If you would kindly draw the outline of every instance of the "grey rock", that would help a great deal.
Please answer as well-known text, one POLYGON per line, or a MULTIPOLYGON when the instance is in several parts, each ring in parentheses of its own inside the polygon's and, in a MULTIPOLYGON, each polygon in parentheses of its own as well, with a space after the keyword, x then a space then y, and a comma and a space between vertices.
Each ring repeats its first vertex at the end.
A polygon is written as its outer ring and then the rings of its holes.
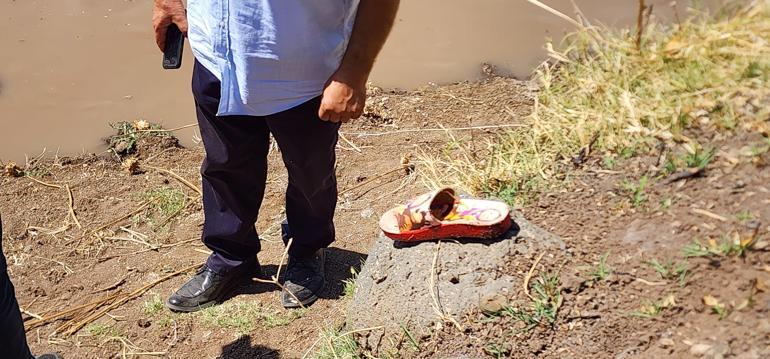
POLYGON ((377 350, 388 347, 389 343, 385 338, 398 337, 403 333, 402 326, 409 328, 414 336, 428 334, 435 324, 441 322, 433 297, 438 301, 445 315, 460 321, 462 315, 479 306, 484 298, 495 297, 510 298, 521 289, 524 273, 506 273, 503 269, 518 261, 525 261, 528 268, 533 257, 543 252, 556 255, 563 253, 566 247, 561 239, 533 225, 517 213, 511 213, 515 226, 501 238, 494 240, 455 240, 422 242, 414 245, 401 245, 381 235, 374 244, 356 282, 356 292, 348 307, 347 316, 347 330, 358 330, 383 327, 362 332, 360 338, 365 347, 377 350), (433 263, 438 245, 439 251, 434 272, 433 263))

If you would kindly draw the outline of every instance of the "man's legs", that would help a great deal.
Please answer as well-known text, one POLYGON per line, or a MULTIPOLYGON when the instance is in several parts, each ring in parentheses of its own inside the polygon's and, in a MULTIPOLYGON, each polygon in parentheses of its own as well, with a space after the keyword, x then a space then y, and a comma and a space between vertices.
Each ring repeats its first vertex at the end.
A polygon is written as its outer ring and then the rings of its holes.
POLYGON ((6 260, 2 251, 2 223, 0 219, 0 349, 3 351, 0 357, 12 359, 26 359, 33 358, 28 347, 21 315, 15 295, 14 288, 7 273, 7 267, 6 260))
POLYGON ((267 156, 269 149, 269 132, 264 118, 248 116, 235 116, 217 117, 216 114, 219 103, 220 87, 219 81, 201 65, 196 63, 193 85, 199 126, 206 153, 206 157, 201 168, 204 212, 203 242, 214 252, 206 264, 216 272, 225 272, 255 257, 260 248, 259 240, 254 226, 263 197, 267 173, 267 156))
POLYGON ((254 226, 263 197, 267 173, 267 156, 269 149, 269 131, 264 118, 249 116, 216 116, 220 98, 220 84, 218 79, 200 64, 196 62, 193 75, 192 87, 195 100, 199 127, 206 151, 206 157, 201 167, 204 214, 205 218, 202 237, 204 244, 213 251, 205 266, 191 279, 168 299, 167 306, 174 311, 195 311, 214 304, 225 298, 238 283, 249 275, 259 274, 259 264, 255 257, 261 246, 254 226))
POLYGON ((339 125, 319 119, 317 113, 320 103, 319 97, 291 109, 277 114, 267 116, 267 123, 280 148, 288 174, 288 187, 286 193, 286 214, 291 235, 294 239, 289 254, 298 257, 306 257, 315 253, 318 249, 325 248, 335 240, 335 233, 333 218, 337 200, 337 184, 334 170, 336 158, 335 154, 339 125))
POLYGON ((335 150, 339 128, 339 124, 322 121, 317 114, 321 98, 316 98, 299 106, 277 114, 266 116, 268 125, 279 146, 288 172, 289 182, 286 194, 286 210, 289 235, 293 240, 289 253, 289 263, 287 267, 285 287, 291 294, 284 291, 282 298, 283 306, 294 307, 300 306, 296 299, 306 305, 317 299, 317 295, 323 286, 323 253, 319 251, 333 242, 335 238, 333 219, 337 198, 337 186, 335 172, 335 150))

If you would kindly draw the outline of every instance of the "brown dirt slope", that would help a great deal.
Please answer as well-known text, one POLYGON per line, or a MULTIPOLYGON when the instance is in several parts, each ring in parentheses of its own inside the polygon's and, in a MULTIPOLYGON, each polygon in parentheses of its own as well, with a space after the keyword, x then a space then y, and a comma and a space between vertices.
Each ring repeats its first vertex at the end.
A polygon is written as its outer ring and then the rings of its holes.
MULTIPOLYGON (((434 86, 411 92, 384 92, 375 88, 365 117, 344 127, 346 141, 340 141, 338 167, 340 194, 337 216, 338 238, 328 258, 329 283, 321 300, 306 311, 285 312, 277 303, 277 286, 258 283, 242 287, 236 296, 218 309, 190 315, 171 314, 160 303, 185 280, 186 274, 167 279, 70 335, 65 334, 89 315, 107 307, 110 301, 28 330, 28 338, 35 352, 53 349, 76 358, 100 358, 133 353, 160 353, 168 357, 204 357, 303 356, 325 328, 336 327, 344 321, 344 282, 361 263, 377 232, 377 217, 392 205, 424 190, 413 171, 405 169, 419 151, 440 151, 447 140, 443 128, 486 126, 515 121, 514 116, 525 116, 530 99, 524 82, 493 76, 482 82, 439 87, 434 86)), ((197 192, 177 179, 175 175, 197 186, 199 182, 198 168, 203 156, 202 147, 178 148, 176 142, 154 136, 141 136, 136 145, 139 166, 132 175, 120 162, 131 157, 123 140, 118 151, 126 157, 119 159, 113 152, 75 157, 42 156, 31 160, 24 170, 29 177, 0 177, 0 209, 4 224, 4 248, 27 323, 35 324, 35 316, 47 318, 68 309, 97 301, 113 294, 126 295, 175 272, 204 261, 207 249, 197 241, 203 218, 197 192), (72 192, 74 216, 70 213, 68 187, 72 192)), ((277 147, 271 153, 268 189, 257 226, 264 241, 260 259, 270 276, 276 273, 283 248, 279 233, 286 177, 277 147)), ((456 131, 459 139, 481 138, 495 132, 496 128, 456 131)))

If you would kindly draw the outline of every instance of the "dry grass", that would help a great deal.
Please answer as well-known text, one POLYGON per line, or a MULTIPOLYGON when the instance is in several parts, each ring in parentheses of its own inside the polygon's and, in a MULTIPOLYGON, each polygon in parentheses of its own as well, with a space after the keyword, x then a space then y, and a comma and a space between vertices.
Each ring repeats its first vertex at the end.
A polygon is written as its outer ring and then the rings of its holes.
POLYGON ((770 6, 767 0, 759 0, 714 17, 694 10, 687 21, 672 27, 651 22, 643 32, 641 47, 637 47, 637 32, 632 29, 618 31, 602 28, 585 27, 567 37, 560 52, 547 45, 551 60, 538 68, 533 78, 539 87, 533 112, 522 126, 505 132, 487 144, 485 156, 471 156, 471 145, 478 154, 479 144, 467 144, 452 138, 450 149, 439 155, 422 155, 422 174, 429 186, 453 185, 474 194, 497 197, 510 202, 519 202, 568 178, 570 170, 591 158, 626 157, 650 151, 662 143, 670 147, 681 146, 685 150, 700 147, 696 128, 724 132, 744 130, 770 134, 767 121, 768 79, 770 75, 770 6))

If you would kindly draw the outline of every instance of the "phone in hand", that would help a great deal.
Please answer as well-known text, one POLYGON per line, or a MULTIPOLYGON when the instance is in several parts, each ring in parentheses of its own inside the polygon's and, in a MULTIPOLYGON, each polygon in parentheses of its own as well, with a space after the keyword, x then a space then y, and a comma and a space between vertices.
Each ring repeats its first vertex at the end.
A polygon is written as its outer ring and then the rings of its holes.
POLYGON ((184 44, 184 34, 179 29, 176 24, 171 24, 167 29, 164 53, 163 56, 163 69, 178 69, 181 67, 184 44))

